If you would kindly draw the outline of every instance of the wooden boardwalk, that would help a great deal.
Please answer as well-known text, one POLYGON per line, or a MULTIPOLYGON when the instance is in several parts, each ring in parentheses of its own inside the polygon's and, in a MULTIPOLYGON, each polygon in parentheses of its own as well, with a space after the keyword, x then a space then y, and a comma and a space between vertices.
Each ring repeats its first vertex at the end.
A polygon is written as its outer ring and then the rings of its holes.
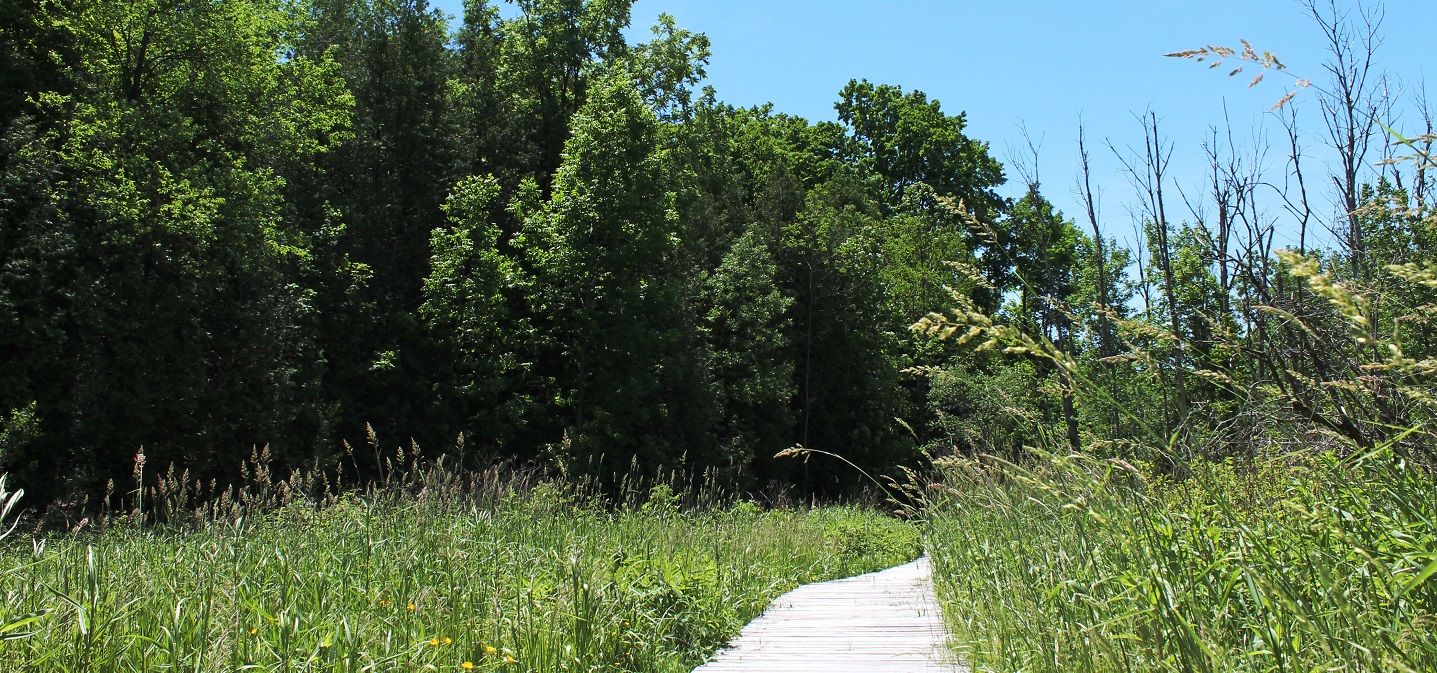
POLYGON ((744 628, 740 637, 693 673, 851 673, 958 673, 968 669, 948 662, 952 658, 939 609, 931 588, 927 558, 880 572, 839 580, 802 586, 777 599, 764 614, 744 628))

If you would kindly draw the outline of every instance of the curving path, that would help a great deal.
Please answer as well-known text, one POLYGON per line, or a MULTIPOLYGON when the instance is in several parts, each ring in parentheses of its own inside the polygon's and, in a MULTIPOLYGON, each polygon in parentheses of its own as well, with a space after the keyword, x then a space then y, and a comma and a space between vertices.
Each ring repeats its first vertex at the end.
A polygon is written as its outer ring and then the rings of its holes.
POLYGON ((927 558, 921 558, 913 563, 851 578, 802 586, 776 599, 764 614, 744 628, 739 637, 693 673, 857 673, 958 673, 969 669, 944 661, 951 658, 941 615, 932 591, 927 558))

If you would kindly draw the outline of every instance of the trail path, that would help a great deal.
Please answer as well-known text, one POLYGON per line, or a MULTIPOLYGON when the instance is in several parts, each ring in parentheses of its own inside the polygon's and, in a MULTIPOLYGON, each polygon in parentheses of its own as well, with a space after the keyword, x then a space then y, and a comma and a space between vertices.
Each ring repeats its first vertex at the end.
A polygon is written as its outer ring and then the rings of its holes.
POLYGON ((764 614, 744 628, 739 637, 693 673, 962 673, 969 669, 950 663, 952 656, 945 643, 947 636, 931 586, 928 559, 923 559, 883 571, 840 580, 801 586, 777 599, 764 614))

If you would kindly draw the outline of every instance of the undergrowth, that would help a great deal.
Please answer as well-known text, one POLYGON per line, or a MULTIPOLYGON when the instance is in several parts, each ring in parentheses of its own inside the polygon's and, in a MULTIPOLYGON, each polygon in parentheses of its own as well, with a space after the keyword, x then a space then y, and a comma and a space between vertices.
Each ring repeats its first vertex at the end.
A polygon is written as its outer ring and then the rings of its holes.
POLYGON ((995 461, 955 459, 944 461, 942 490, 932 490, 930 553, 939 594, 964 656, 983 671, 1433 671, 1437 663, 1437 480, 1385 448, 1355 458, 1297 455, 1245 463, 1197 463, 1181 480, 1157 476, 1117 459, 1052 454, 1032 468, 995 461))
MULTIPOLYGON (((901 522, 858 507, 765 510, 752 503, 692 502, 661 485, 617 503, 560 483, 486 475, 464 479, 434 467, 400 484, 312 500, 292 494, 270 511, 231 497, 225 507, 199 508, 179 524, 141 526, 124 516, 101 528, 11 543, 0 550, 0 654, 0 671, 461 671, 688 671, 760 612, 771 599, 799 584, 867 572, 910 560, 919 552, 917 533, 901 522)), ((250 489, 248 501, 269 503, 250 489)))

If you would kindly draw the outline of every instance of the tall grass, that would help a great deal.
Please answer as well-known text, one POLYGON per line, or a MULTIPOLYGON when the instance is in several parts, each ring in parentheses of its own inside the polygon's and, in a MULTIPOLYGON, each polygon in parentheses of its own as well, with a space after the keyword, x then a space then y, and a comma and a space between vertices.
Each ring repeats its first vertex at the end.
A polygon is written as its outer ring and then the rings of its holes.
MULTIPOLYGON (((1128 408, 1098 377, 1112 370, 1082 364, 1053 341, 979 312, 960 294, 950 314, 929 314, 914 330, 1044 362, 1059 387, 1081 407, 1133 421, 1137 437, 1094 436, 1081 448, 1043 432, 1017 464, 985 455, 937 460, 938 477, 923 490, 936 587, 962 654, 980 671, 1127 672, 1437 671, 1437 465, 1434 460, 1437 366, 1425 342, 1411 338, 1411 326, 1429 324, 1432 307, 1425 289, 1437 287, 1437 270, 1429 264, 1387 265, 1380 283, 1340 279, 1320 257, 1284 251, 1241 262, 1264 294, 1247 300, 1267 328, 1241 335, 1217 329, 1205 346, 1236 355, 1221 361, 1168 356, 1140 347, 1142 342, 1184 345, 1184 339, 1149 322, 1121 319, 1106 306, 1095 307, 1127 347, 1094 363, 1140 362, 1123 386, 1168 386, 1161 370, 1201 379, 1225 394, 1215 403, 1185 409, 1162 426, 1149 410, 1128 408), (1275 355, 1280 366, 1245 368, 1244 358, 1275 355)), ((975 230, 992 233, 990 227, 958 209, 975 230)), ((1051 299, 1053 309, 1072 316, 1072 308, 1051 299)))
MULTIPOLYGON (((121 521, 96 532, 69 533, 0 550, 0 624, 17 615, 40 615, 0 644, 0 671, 388 671, 442 670, 525 671, 688 671, 760 612, 772 598, 800 583, 866 572, 909 560, 918 553, 918 533, 901 522, 858 508, 764 510, 750 503, 690 503, 662 485, 619 505, 562 484, 497 476, 469 480, 432 468, 419 476, 356 494, 332 494, 315 503, 294 495, 273 511, 232 498, 192 513, 184 526, 142 528, 121 521)), ((150 495, 146 506, 163 513, 167 500, 150 495)), ((253 488, 242 491, 253 504, 264 496, 253 488)))
POLYGON ((931 548, 938 590, 957 639, 979 671, 1437 671, 1437 480, 1383 448, 1353 459, 1300 455, 1245 464, 1199 462, 1182 481, 1154 477, 1120 460, 1056 454, 1028 469, 995 461, 950 460, 943 463, 944 486, 933 494, 931 548))

